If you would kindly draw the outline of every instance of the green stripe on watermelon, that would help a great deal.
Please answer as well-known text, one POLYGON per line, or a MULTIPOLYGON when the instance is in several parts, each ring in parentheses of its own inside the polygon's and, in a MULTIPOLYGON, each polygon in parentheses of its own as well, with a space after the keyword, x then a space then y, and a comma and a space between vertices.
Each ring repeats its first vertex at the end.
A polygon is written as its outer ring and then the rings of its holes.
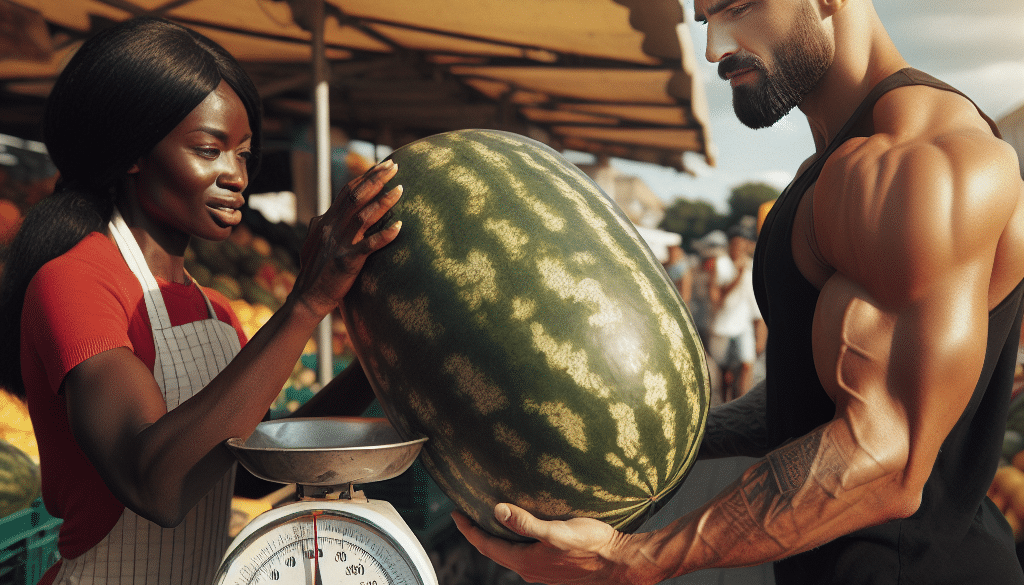
POLYGON ((346 301, 344 315, 357 353, 390 421, 404 436, 429 436, 421 456, 425 468, 459 508, 489 532, 511 539, 520 539, 493 520, 492 509, 497 502, 514 502, 543 518, 596 517, 622 530, 634 530, 684 478, 694 460, 704 427, 709 399, 707 368, 691 317, 665 273, 629 220, 591 179, 549 147, 519 135, 490 130, 465 130, 436 135, 405 146, 392 154, 400 169, 392 184, 403 184, 406 193, 380 225, 401 218, 404 228, 394 242, 369 258, 346 301))

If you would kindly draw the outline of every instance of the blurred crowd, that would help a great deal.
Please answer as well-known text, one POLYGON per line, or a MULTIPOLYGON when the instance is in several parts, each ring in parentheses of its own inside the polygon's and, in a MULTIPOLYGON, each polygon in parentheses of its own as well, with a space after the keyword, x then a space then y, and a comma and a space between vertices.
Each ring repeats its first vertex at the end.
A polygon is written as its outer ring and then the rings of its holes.
POLYGON ((749 215, 725 231, 715 229, 693 243, 689 253, 678 246, 671 246, 665 268, 692 316, 705 350, 711 377, 712 404, 730 401, 744 394, 764 376, 763 353, 767 330, 755 300, 752 277, 753 252, 757 236, 757 220, 749 215))

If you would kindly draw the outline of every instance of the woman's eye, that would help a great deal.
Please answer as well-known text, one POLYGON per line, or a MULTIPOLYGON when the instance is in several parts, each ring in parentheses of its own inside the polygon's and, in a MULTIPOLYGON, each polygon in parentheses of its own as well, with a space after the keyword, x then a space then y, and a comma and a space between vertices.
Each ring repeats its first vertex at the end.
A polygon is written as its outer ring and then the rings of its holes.
POLYGON ((194 150, 202 156, 210 158, 215 158, 221 154, 219 150, 215 148, 206 147, 199 147, 194 150))

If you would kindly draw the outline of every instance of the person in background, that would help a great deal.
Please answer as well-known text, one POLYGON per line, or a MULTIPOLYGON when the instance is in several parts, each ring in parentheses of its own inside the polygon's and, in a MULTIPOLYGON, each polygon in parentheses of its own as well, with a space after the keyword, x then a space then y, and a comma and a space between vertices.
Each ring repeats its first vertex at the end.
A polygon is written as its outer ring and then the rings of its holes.
POLYGON ((727 250, 728 238, 723 230, 713 230, 692 244, 697 254, 697 259, 694 264, 691 291, 691 301, 688 307, 694 320, 705 355, 705 360, 708 365, 709 382, 711 394, 710 405, 721 405, 723 393, 723 381, 720 369, 708 350, 711 323, 713 316, 713 306, 710 296, 711 281, 718 272, 731 269, 731 261, 728 256, 727 250))
POLYGON ((480 551, 533 582, 650 584, 705 568, 749 566, 772 561, 779 585, 1024 584, 1009 524, 986 494, 1000 460, 1024 306, 1024 188, 1015 151, 1000 138, 995 124, 956 89, 909 66, 891 40, 870 0, 694 0, 695 19, 707 26, 707 57, 732 86, 734 111, 750 128, 770 127, 796 106, 806 115, 816 148, 766 217, 754 256, 754 288, 768 328, 765 382, 738 399, 711 410, 701 446, 701 458, 741 455, 762 457, 719 495, 661 529, 628 536, 591 517, 548 522, 506 502, 495 505, 494 516, 512 531, 539 542, 514 544, 488 535, 456 513, 457 526, 480 551))
POLYGON ((689 259, 681 247, 677 245, 668 246, 668 258, 664 264, 664 267, 670 279, 679 293, 684 303, 689 305, 692 295, 692 283, 693 277, 689 259))
MULTIPOLYGON (((235 60, 214 42, 186 28, 157 18, 137 18, 109 27, 84 43, 59 76, 46 105, 45 142, 61 177, 54 193, 30 209, 13 242, 0 294, 0 385, 26 397, 39 446, 43 499, 49 514, 63 519, 57 544, 62 560, 43 575, 43 584, 106 583, 210 584, 226 547, 235 460, 223 443, 230 437, 247 437, 264 417, 320 321, 339 306, 368 255, 396 238, 399 224, 371 233, 367 231, 398 200, 402 189, 381 190, 398 169, 383 163, 348 184, 325 214, 312 220, 295 286, 283 307, 248 341, 224 296, 200 287, 184 269, 184 253, 193 237, 222 242, 240 221, 245 189, 261 158, 261 110, 255 87, 235 60)), ((340 414, 345 405, 370 403, 372 392, 356 367, 328 384, 299 414, 340 414)))
POLYGON ((696 324, 702 343, 707 346, 709 331, 713 313, 713 304, 710 297, 711 281, 719 273, 724 273, 730 270, 731 264, 727 251, 728 239, 724 231, 718 230, 713 230, 695 242, 693 246, 698 254, 699 262, 695 268, 692 283, 690 310, 696 324))
POLYGON ((752 273, 752 258, 749 251, 756 238, 752 225, 737 224, 728 230, 728 249, 726 257, 718 259, 711 268, 713 272, 708 281, 708 296, 713 310, 708 328, 707 349, 722 375, 722 401, 727 402, 745 394, 752 386, 754 364, 760 350, 757 343, 756 325, 762 321, 754 296, 752 273))

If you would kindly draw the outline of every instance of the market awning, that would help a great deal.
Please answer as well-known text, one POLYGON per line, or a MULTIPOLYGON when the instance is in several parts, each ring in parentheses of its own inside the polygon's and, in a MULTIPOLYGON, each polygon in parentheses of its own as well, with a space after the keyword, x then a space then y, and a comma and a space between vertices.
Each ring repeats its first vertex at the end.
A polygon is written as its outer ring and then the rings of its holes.
MULTIPOLYGON (((707 110, 679 0, 326 0, 326 53, 330 66, 330 113, 332 123, 354 138, 394 147, 424 136, 458 128, 498 128, 526 134, 554 147, 649 162, 684 170, 683 153, 695 152, 714 164, 707 124, 707 110)), ((269 118, 309 118, 312 114, 310 33, 297 23, 303 20, 302 0, 0 0, 0 132, 37 125, 42 103, 60 67, 86 37, 112 22, 143 14, 160 15, 191 27, 219 42, 244 63, 259 87, 269 118)))

